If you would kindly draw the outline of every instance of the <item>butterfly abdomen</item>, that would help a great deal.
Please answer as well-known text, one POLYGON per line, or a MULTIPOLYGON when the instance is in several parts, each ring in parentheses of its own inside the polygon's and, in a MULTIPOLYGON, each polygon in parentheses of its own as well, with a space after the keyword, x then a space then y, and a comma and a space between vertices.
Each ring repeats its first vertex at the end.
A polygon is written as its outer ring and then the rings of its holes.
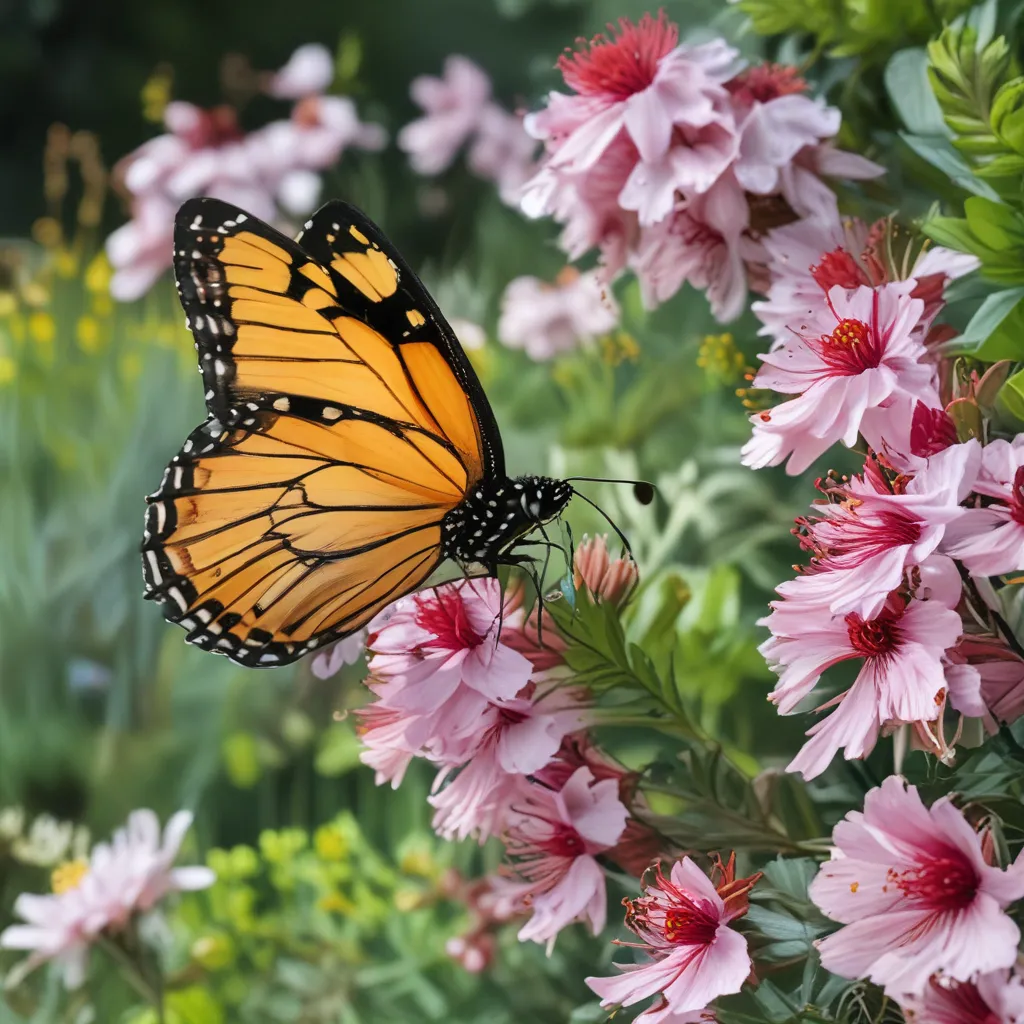
POLYGON ((572 495, 571 486, 566 482, 544 477, 522 477, 480 482, 460 504, 446 515, 442 524, 442 546, 444 556, 463 563, 478 562, 495 572, 501 556, 509 547, 538 526, 554 519, 564 511, 572 495))

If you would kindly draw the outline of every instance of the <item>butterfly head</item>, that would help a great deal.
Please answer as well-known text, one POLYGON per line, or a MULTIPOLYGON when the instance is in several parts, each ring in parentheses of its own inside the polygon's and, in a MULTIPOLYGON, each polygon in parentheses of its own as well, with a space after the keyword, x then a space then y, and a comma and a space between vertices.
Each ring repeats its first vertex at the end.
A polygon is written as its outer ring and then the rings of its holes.
POLYGON ((520 477, 511 484, 519 496, 519 502, 527 522, 532 526, 545 524, 557 518, 565 511, 574 492, 572 487, 567 481, 544 477, 520 477))

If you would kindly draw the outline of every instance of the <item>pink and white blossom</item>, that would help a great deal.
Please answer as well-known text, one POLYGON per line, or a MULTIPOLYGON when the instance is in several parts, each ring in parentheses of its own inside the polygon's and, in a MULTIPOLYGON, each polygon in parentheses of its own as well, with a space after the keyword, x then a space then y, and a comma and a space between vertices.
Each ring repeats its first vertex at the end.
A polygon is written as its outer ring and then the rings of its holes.
POLYGON ((267 78, 266 89, 273 95, 296 100, 289 118, 275 121, 247 134, 242 131, 234 109, 224 105, 207 111, 184 101, 169 102, 164 113, 165 133, 145 143, 119 162, 115 170, 130 198, 131 220, 111 234, 107 241, 107 254, 114 268, 110 294, 124 302, 140 297, 171 264, 174 213, 184 200, 202 194, 237 205, 256 217, 271 222, 307 215, 320 199, 320 171, 334 165, 350 147, 378 151, 387 139, 382 127, 361 121, 351 98, 321 94, 333 78, 333 61, 321 46, 300 47, 281 71, 267 78))
POLYGON ((1024 568, 1024 433, 1011 442, 996 438, 983 448, 982 466, 974 488, 977 493, 993 500, 980 507, 968 509, 950 535, 947 547, 948 553, 962 561, 973 576, 995 576, 1014 572, 1024 568))
POLYGON ((883 728, 894 724, 934 721, 940 713, 947 686, 944 655, 961 638, 961 616, 941 600, 906 600, 894 594, 876 617, 867 619, 855 613, 834 616, 827 607, 786 600, 772 603, 772 614, 759 621, 774 634, 758 648, 780 678, 769 699, 778 706, 780 714, 790 715, 817 685, 823 672, 842 661, 861 660, 861 668, 850 689, 823 704, 819 710, 833 708, 832 713, 809 730, 810 739, 786 769, 810 779, 824 771, 840 748, 848 759, 864 758, 871 752, 883 728))
POLYGON ((900 1007, 908 1024, 1024 1024, 1024 981, 1016 971, 997 970, 982 974, 972 981, 956 981, 941 975, 932 977, 922 995, 901 997, 900 1007))
POLYGON ((312 660, 310 668, 314 675, 321 679, 331 678, 339 672, 343 666, 356 664, 364 655, 368 633, 366 629, 362 629, 318 652, 312 660))
POLYGON ((1016 961, 1020 931, 1003 908, 1024 896, 1024 863, 1019 861, 1004 870, 990 865, 983 855, 981 838, 947 796, 926 808, 917 791, 898 776, 892 776, 865 796, 864 812, 852 811, 834 828, 832 860, 823 865, 810 888, 810 896, 824 913, 845 926, 817 943, 824 968, 845 978, 870 978, 895 998, 924 995, 932 975, 937 972, 954 981, 965 982, 980 974, 1008 968, 1016 961))
POLYGON ((54 894, 42 896, 24 893, 15 900, 14 911, 25 923, 12 925, 0 934, 1 948, 30 951, 30 956, 14 970, 19 978, 49 960, 59 965, 67 988, 77 988, 85 979, 90 945, 103 933, 113 934, 125 927, 134 916, 151 910, 171 892, 205 889, 215 881, 214 873, 207 867, 173 867, 180 845, 192 822, 192 814, 183 810, 172 816, 162 832, 156 815, 150 810, 133 811, 125 827, 116 831, 110 843, 99 843, 93 848, 89 860, 66 865, 54 873, 54 894))
POLYGON ((793 326, 793 336, 761 356, 762 364, 753 385, 795 397, 751 418, 755 433, 743 448, 743 464, 756 468, 787 462, 787 473, 798 474, 839 440, 852 448, 861 432, 880 450, 889 427, 888 413, 902 401, 920 400, 930 407, 939 406, 934 367, 926 362, 927 351, 915 330, 925 309, 923 301, 909 297, 907 283, 890 284, 872 288, 862 286, 851 291, 835 285, 818 305, 793 326))
POLYGON ((723 884, 718 887, 686 856, 672 865, 669 879, 664 876, 659 865, 641 897, 626 901, 626 925, 640 938, 642 951, 651 959, 649 963, 617 965, 623 973, 615 978, 587 977, 587 985, 601 997, 602 1007, 631 1006, 654 995, 657 1001, 635 1019, 644 1024, 668 1024, 709 1019, 702 1014, 715 998, 738 992, 751 973, 752 965, 745 937, 730 927, 730 923, 747 911, 747 894, 759 876, 748 879, 733 880, 731 860, 723 884))
POLYGON ((953 445, 920 463, 912 477, 901 477, 896 490, 873 460, 866 464, 865 473, 842 483, 828 479, 819 484, 826 501, 814 504, 815 515, 797 521, 802 528, 801 545, 812 553, 811 564, 797 577, 780 585, 778 591, 786 600, 826 605, 835 616, 853 612, 869 620, 880 612, 890 593, 902 585, 908 568, 921 564, 940 547, 948 527, 965 513, 960 503, 969 495, 981 462, 981 446, 973 439, 962 445, 953 445))
POLYGON ((514 878, 501 891, 531 912, 530 918, 518 933, 520 940, 547 944, 549 953, 559 932, 574 921, 586 921, 596 936, 604 927, 608 910, 604 872, 595 858, 615 844, 623 832, 629 812, 619 799, 617 781, 610 779, 596 781, 588 768, 578 768, 559 791, 535 783, 527 787, 510 811, 504 839, 514 878))
POLYGON ((501 312, 497 330, 499 340, 509 348, 523 349, 534 360, 545 360, 572 350, 614 329, 619 320, 619 308, 609 290, 603 286, 595 272, 580 273, 573 268, 566 268, 552 285, 532 276, 517 277, 507 285, 501 301, 501 312))
POLYGON ((411 98, 425 111, 423 116, 407 125, 399 132, 396 140, 399 147, 409 155, 411 165, 418 174, 436 175, 450 166, 459 150, 478 129, 490 102, 491 84, 489 77, 477 64, 462 55, 451 55, 446 59, 442 77, 426 75, 415 78, 410 87, 411 98))

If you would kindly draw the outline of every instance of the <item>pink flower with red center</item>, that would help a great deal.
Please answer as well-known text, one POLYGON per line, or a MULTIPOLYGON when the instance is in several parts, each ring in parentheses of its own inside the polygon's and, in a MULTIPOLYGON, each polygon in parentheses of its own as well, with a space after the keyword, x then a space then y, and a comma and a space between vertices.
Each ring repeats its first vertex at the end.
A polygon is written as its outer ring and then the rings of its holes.
POLYGON ((510 810, 504 839, 514 879, 509 879, 500 891, 531 911, 530 919, 519 932, 520 940, 547 944, 549 952, 559 931, 574 921, 587 921, 595 935, 604 928, 607 912, 607 898, 604 874, 595 857, 612 847, 623 833, 629 812, 618 797, 618 785, 614 779, 595 781, 588 767, 578 768, 558 791, 536 783, 529 785, 510 810))
POLYGON ((553 285, 529 275, 516 278, 507 285, 501 300, 501 312, 497 329, 499 340, 508 347, 524 350, 531 359, 542 361, 573 350, 613 330, 619 321, 619 309, 610 291, 603 286, 596 272, 579 273, 575 268, 567 267, 558 276, 553 285))
POLYGON ((718 869, 723 877, 717 887, 687 856, 673 864, 669 879, 656 866, 653 883, 646 885, 642 897, 623 901, 626 908, 626 924, 641 940, 639 947, 650 959, 649 963, 618 965, 623 975, 609 978, 587 977, 587 985, 601 997, 602 1007, 629 1006, 653 996, 659 996, 655 1003, 635 1019, 646 1024, 702 1019, 701 1014, 715 998, 739 991, 753 969, 745 937, 731 928, 729 924, 747 911, 747 895, 761 875, 738 880, 733 877, 734 858, 718 869))
POLYGON ((908 1024, 1024 1024, 1024 980, 1014 971, 998 970, 982 974, 972 981, 956 981, 937 974, 933 977, 921 995, 900 998, 900 1007, 908 1024))
POLYGON ((832 859, 823 865, 810 888, 810 897, 826 915, 845 926, 817 943, 823 967, 845 978, 870 978, 895 998, 922 995, 936 971, 953 981, 966 982, 979 973, 1009 968, 1016 960, 1020 931, 1003 908, 1024 895, 1024 864, 1019 860, 1005 870, 986 863, 981 838, 947 796, 926 809, 917 790, 895 775, 865 795, 864 812, 852 811, 834 829, 832 859))
POLYGON ((974 486, 976 493, 992 500, 981 507, 968 509, 952 531, 947 546, 948 553, 962 561, 973 576, 996 576, 1024 569, 1024 433, 1011 443, 997 438, 983 448, 981 471, 974 486))
POLYGON ((916 458, 927 458, 940 452, 957 443, 958 437, 955 423, 945 410, 928 408, 923 402, 917 401, 912 416, 910 435, 910 450, 908 454, 916 458))
POLYGON ((927 351, 915 331, 923 312, 923 302, 909 297, 907 283, 848 291, 835 285, 821 306, 793 325, 794 336, 760 357, 763 364, 754 381, 754 386, 797 396, 751 418, 755 432, 743 449, 743 464, 756 468, 787 462, 787 473, 799 474, 838 440, 852 448, 861 432, 879 449, 889 426, 887 412, 903 401, 920 399, 930 406, 939 406, 934 367, 925 362, 927 351))
POLYGON ((627 156, 616 199, 621 209, 636 213, 641 224, 652 224, 670 214, 678 191, 699 193, 710 187, 736 157, 737 137, 729 97, 721 84, 731 76, 737 53, 720 40, 697 47, 678 46, 678 30, 660 14, 656 19, 646 14, 636 25, 626 19, 558 61, 566 83, 574 92, 570 95, 552 92, 546 109, 527 118, 527 130, 544 142, 548 153, 533 181, 526 185, 523 208, 533 215, 545 213, 568 220, 556 197, 564 187, 573 192, 588 175, 605 176, 604 158, 615 150, 627 156))
POLYGON ((922 326, 929 325, 940 308, 945 284, 978 268, 977 258, 934 245, 912 254, 905 243, 893 238, 893 226, 889 220, 881 220, 870 226, 854 218, 841 218, 837 212, 828 217, 810 217, 769 231, 762 241, 768 260, 770 284, 766 300, 753 303, 752 309, 764 325, 759 333, 774 338, 774 344, 783 344, 792 339, 792 327, 821 305, 822 298, 836 285, 849 291, 912 278, 916 283, 911 297, 929 299, 922 314, 922 326), (894 246, 906 252, 895 260, 892 254, 894 246))
POLYGON ((943 708, 947 686, 944 653, 958 642, 962 629, 960 615, 941 600, 908 600, 893 594, 877 616, 867 619, 857 614, 834 615, 824 606, 786 600, 772 603, 773 612, 759 622, 774 634, 758 648, 780 678, 769 699, 778 706, 780 714, 789 715, 817 685, 823 672, 842 661, 861 660, 861 668, 851 688, 823 704, 819 710, 834 708, 831 714, 807 732, 811 738, 786 769, 810 779, 823 772, 841 748, 847 759, 864 758, 871 752, 882 729, 897 724, 935 721, 943 708))
POLYGON ((817 514, 800 520, 802 546, 812 553, 811 564, 795 579, 779 585, 778 593, 788 600, 826 605, 834 615, 854 612, 868 619, 878 614, 892 591, 902 586, 907 569, 922 562, 939 548, 948 527, 964 514, 960 504, 971 491, 981 459, 981 448, 974 439, 962 445, 954 445, 931 457, 912 477, 889 480, 874 461, 867 462, 864 475, 840 484, 828 478, 818 486, 827 500, 814 506, 817 514))

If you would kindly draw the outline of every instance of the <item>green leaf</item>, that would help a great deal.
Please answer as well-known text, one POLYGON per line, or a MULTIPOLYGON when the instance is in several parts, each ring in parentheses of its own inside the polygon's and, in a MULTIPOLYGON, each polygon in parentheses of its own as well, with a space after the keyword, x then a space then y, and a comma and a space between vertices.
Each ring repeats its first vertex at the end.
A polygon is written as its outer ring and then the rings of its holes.
POLYGON ((1020 154, 1024 154, 1024 78, 1018 78, 1004 84, 997 93, 994 99, 991 112, 991 124, 998 137, 1011 149, 1020 154))
POLYGON ((970 354, 976 358, 990 362, 1006 359, 1024 359, 1024 287, 1017 287, 997 292, 987 297, 971 319, 961 336, 950 343, 950 348, 970 354))
POLYGON ((886 67, 884 78, 887 91, 891 100, 907 129, 918 136, 942 136, 951 134, 945 123, 942 110, 937 101, 928 79, 928 56, 925 48, 911 48, 895 53, 886 67))
POLYGON ((962 189, 993 200, 999 200, 999 195, 992 187, 977 177, 967 163, 952 147, 947 139, 928 136, 915 135, 901 131, 898 136, 916 153, 923 159, 946 175, 955 184, 962 189))
MULTIPOLYGON (((1000 391, 999 400, 1005 410, 1019 422, 1024 422, 1024 369, 1010 377, 1000 391)), ((1024 339, 1020 343, 1024 348, 1024 339)))
POLYGON ((1004 203, 980 196, 971 196, 966 199, 964 205, 967 222, 972 233, 984 246, 998 252, 1003 252, 1024 247, 1024 233, 1021 229, 1016 212, 1004 203))

